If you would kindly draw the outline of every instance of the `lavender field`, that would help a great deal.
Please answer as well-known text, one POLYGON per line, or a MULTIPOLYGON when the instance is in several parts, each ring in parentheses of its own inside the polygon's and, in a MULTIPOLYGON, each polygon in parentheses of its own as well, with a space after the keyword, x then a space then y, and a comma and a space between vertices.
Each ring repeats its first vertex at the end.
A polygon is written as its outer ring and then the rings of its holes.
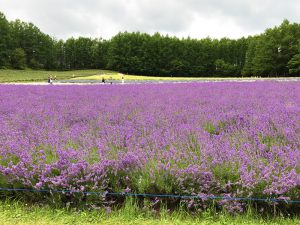
MULTIPOLYGON (((26 86, 0 85, 0 187, 44 189, 65 189, 75 191, 120 192, 162 194, 272 198, 298 200, 300 195, 300 82, 257 82, 249 83, 227 82, 210 83, 122 85, 70 86, 26 86)), ((231 210, 243 210, 244 205, 239 202, 218 201, 218 204, 229 205, 231 210)), ((195 207, 206 200, 200 201, 189 201, 189 207, 195 207)))

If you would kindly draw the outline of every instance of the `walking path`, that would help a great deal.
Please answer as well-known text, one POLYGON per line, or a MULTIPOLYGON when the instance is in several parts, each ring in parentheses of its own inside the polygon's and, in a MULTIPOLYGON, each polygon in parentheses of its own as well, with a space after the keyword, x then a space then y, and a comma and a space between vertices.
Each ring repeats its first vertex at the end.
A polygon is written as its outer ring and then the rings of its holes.
MULTIPOLYGON (((125 84, 150 84, 171 83, 188 83, 195 82, 193 83, 202 82, 243 82, 268 81, 289 82, 300 82, 300 77, 295 77, 293 78, 201 78, 197 80, 126 80, 125 78, 125 84)), ((46 82, 20 82, 0 83, 0 84, 9 85, 110 85, 110 83, 103 83, 99 80, 58 80, 54 82, 52 83, 54 84, 50 84, 45 81, 46 82)), ((113 84, 121 84, 123 83, 119 80, 113 80, 113 84)))

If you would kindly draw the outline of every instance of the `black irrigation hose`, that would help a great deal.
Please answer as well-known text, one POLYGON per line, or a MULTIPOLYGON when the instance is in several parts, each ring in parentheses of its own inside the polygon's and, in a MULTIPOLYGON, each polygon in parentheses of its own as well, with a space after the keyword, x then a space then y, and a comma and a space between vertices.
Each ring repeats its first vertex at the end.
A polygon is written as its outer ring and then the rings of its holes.
POLYGON ((182 195, 164 194, 160 194, 134 193, 118 192, 120 193, 108 192, 87 192, 81 191, 63 190, 59 190, 53 189, 55 190, 39 189, 34 189, 12 188, 0 188, 0 191, 17 192, 28 192, 49 193, 79 193, 87 195, 99 195, 106 196, 104 195, 121 196, 143 197, 156 198, 172 198, 193 199, 201 199, 222 200, 243 201, 253 201, 274 202, 278 202, 276 203, 283 202, 289 204, 289 203, 296 204, 300 204, 300 200, 292 200, 273 198, 266 198, 244 197, 238 197, 216 196, 212 196, 190 195, 182 195))

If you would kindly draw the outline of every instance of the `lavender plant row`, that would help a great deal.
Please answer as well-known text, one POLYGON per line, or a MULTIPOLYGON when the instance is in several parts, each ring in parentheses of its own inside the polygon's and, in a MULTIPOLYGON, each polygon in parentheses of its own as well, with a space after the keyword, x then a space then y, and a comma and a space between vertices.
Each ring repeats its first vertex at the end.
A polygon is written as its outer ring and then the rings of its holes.
POLYGON ((17 86, 1 85, 0 90, 0 187, 16 187, 40 189, 66 189, 76 191, 106 191, 144 193, 197 195, 206 196, 271 197, 291 199, 299 199, 300 193, 300 82, 274 82, 230 83, 215 83, 131 85, 67 86, 17 86))

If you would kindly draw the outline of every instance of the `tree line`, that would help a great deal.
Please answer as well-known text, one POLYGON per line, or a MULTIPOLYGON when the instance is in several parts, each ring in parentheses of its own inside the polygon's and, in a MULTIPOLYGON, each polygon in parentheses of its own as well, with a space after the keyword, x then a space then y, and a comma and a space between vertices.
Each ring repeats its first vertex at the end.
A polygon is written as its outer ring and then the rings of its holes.
POLYGON ((294 23, 284 20, 281 25, 268 29, 260 35, 245 37, 236 40, 225 38, 219 40, 210 38, 200 39, 170 37, 156 33, 152 35, 136 32, 131 33, 123 32, 116 35, 109 40, 82 37, 63 40, 58 40, 44 33, 32 23, 27 23, 19 20, 8 21, 4 14, 0 12, 0 68, 8 68, 23 69, 27 68, 53 70, 100 69, 106 69, 118 71, 123 73, 158 76, 186 76, 193 77, 216 76, 224 77, 229 76, 297 76, 300 72, 300 24, 294 23))

